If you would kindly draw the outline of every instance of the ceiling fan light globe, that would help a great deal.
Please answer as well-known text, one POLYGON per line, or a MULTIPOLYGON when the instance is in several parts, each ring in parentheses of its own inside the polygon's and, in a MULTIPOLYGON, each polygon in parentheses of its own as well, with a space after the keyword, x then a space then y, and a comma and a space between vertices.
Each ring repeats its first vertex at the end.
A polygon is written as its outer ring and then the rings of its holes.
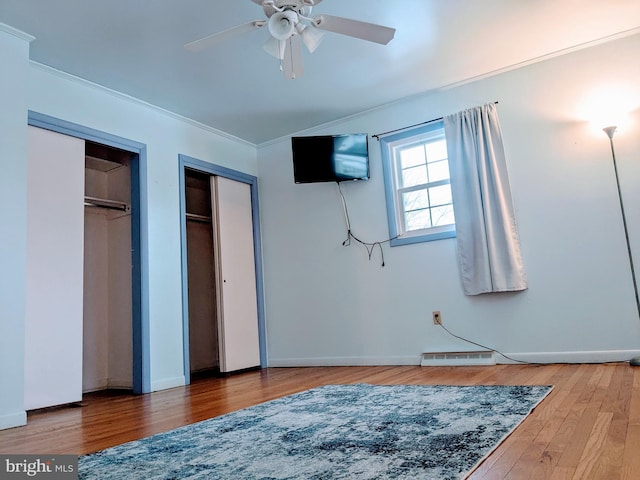
POLYGON ((281 41, 271 36, 263 45, 263 49, 270 55, 280 60, 283 60, 286 46, 286 41, 281 41))
POLYGON ((314 52, 320 44, 324 36, 324 32, 319 30, 314 27, 306 27, 299 32, 301 36, 303 42, 310 53, 314 52))
POLYGON ((298 17, 296 13, 289 10, 278 12, 274 14, 269 18, 268 27, 270 34, 276 39, 282 41, 288 39, 294 34, 296 25, 298 21, 298 17))
POLYGON ((270 55, 276 58, 279 58, 279 44, 280 42, 276 39, 274 37, 270 36, 267 41, 263 44, 263 50, 269 54, 270 55))

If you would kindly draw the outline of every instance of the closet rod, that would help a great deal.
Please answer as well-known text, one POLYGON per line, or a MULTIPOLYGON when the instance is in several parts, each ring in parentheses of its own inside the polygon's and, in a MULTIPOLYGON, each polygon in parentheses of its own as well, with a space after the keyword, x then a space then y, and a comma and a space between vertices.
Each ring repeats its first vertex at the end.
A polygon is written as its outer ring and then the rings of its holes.
POLYGON ((87 206, 97 207, 116 210, 125 212, 129 211, 130 207, 126 203, 122 202, 105 199, 94 197, 84 196, 84 205, 87 206))
POLYGON ((210 223, 212 222, 212 218, 208 216, 195 214, 191 213, 186 213, 186 219, 188 220, 200 222, 205 223, 210 223))

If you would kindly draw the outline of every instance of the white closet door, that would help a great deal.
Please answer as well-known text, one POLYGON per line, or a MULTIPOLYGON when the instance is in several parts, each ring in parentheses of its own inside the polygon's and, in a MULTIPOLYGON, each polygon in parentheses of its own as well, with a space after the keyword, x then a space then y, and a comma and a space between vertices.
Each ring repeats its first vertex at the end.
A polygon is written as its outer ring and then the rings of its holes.
POLYGON ((214 244, 218 276, 217 280, 219 296, 219 321, 220 369, 223 373, 253 367, 260 365, 254 247, 250 185, 225 178, 211 176, 212 210, 214 217, 214 244))
POLYGON ((83 302, 84 190, 84 140, 29 126, 27 216, 27 258, 25 340, 25 410, 80 401, 82 396, 82 347, 83 302))

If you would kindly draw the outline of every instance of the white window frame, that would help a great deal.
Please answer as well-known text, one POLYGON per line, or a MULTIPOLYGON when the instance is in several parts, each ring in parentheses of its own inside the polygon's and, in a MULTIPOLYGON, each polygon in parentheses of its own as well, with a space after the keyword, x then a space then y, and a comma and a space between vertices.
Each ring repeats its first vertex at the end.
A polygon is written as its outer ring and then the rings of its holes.
MULTIPOLYGON (((435 140, 444 138, 444 125, 441 120, 398 133, 380 138, 389 230, 391 239, 390 246, 396 246, 456 237, 455 224, 443 226, 439 226, 410 231, 405 231, 402 198, 402 192, 424 189, 426 184, 403 188, 399 187, 400 170, 397 152, 402 149, 435 140)), ((429 184, 433 186, 450 183, 450 179, 429 184)))

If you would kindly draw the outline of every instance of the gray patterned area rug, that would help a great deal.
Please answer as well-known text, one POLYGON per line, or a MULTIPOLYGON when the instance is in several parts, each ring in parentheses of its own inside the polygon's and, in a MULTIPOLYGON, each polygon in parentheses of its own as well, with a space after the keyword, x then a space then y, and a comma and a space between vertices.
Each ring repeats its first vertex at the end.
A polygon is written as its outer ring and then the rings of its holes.
POLYGON ((182 479, 264 480, 301 479, 307 480, 362 479, 460 479, 466 476, 521 423, 532 410, 551 390, 551 386, 381 386, 357 384, 324 386, 264 403, 256 406, 84 456, 79 458, 79 478, 119 480, 182 479))

